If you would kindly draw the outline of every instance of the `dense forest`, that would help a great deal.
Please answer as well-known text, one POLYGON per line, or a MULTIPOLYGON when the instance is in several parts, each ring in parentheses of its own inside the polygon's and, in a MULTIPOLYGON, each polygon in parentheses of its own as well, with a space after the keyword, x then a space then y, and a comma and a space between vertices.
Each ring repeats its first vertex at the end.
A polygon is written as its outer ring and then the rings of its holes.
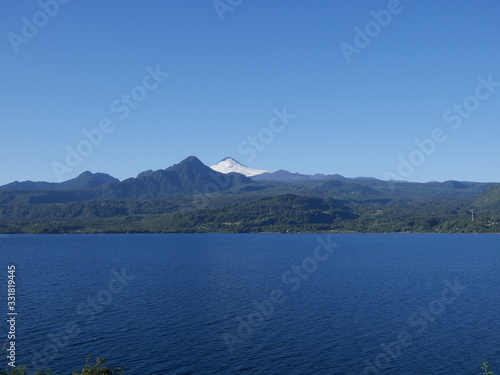
POLYGON ((0 234, 25 233, 192 233, 199 232, 242 233, 271 232, 287 233, 310 232, 369 232, 500 233, 500 184, 450 181, 425 183, 396 182, 373 179, 349 179, 338 175, 331 179, 303 181, 255 181, 234 172, 228 175, 212 171, 193 156, 165 170, 144 172, 137 177, 120 182, 107 175, 86 173, 73 180, 59 184, 19 182, 0 187, 0 234))
POLYGON ((498 193, 499 188, 492 188, 474 199, 465 197, 437 197, 361 199, 359 196, 351 200, 305 195, 285 194, 257 197, 250 195, 228 195, 203 197, 203 207, 196 207, 194 201, 201 197, 186 197, 171 199, 141 200, 111 200, 53 203, 1 203, 0 208, 0 233, 160 233, 199 232, 241 233, 250 232, 279 232, 286 233, 309 232, 375 232, 496 233, 500 232, 499 200, 495 200, 490 197, 498 193))

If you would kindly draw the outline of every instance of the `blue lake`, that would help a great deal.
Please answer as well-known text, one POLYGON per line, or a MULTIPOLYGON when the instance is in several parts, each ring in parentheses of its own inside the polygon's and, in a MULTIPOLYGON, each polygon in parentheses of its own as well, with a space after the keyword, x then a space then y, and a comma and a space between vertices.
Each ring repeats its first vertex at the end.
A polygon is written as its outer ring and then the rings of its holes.
MULTIPOLYGON (((180 234, 176 235, 70 235, 48 236, 13 235, 0 238, 0 312, 5 318, 0 326, 0 351, 7 337, 7 266, 16 265, 16 335, 17 363, 33 368, 49 367, 60 375, 82 368, 87 355, 107 357, 109 363, 127 368, 127 374, 464 374, 478 374, 483 359, 488 359, 495 373, 500 372, 500 300, 499 295, 500 235, 367 234, 231 235, 207 234, 180 234)), ((7 366, 4 349, 0 367, 7 366)))

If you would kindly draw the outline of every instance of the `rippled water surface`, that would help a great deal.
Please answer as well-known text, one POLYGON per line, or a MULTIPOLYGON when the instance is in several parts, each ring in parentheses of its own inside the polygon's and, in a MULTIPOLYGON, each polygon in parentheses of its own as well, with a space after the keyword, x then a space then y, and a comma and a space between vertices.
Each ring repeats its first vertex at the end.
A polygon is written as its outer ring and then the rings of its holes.
MULTIPOLYGON (((500 372, 500 300, 499 296, 500 236, 496 235, 352 234, 332 235, 250 235, 180 234, 176 235, 113 235, 7 236, 0 241, 0 313, 6 318, 7 266, 14 263, 17 273, 17 361, 31 368, 48 366, 61 375, 82 367, 87 355, 109 357, 109 362, 126 368, 130 374, 477 374, 483 359, 488 359, 496 372, 500 372)), ((7 322, 0 325, 0 350, 6 338, 7 322)))

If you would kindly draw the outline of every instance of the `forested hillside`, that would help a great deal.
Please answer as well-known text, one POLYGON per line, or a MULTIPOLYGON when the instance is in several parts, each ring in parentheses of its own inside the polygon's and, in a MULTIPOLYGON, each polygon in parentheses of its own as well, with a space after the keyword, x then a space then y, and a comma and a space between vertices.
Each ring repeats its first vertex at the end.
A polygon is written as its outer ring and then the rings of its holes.
POLYGON ((349 179, 334 174, 326 179, 256 181, 237 173, 225 174, 213 171, 194 157, 189 157, 182 162, 164 170, 143 172, 137 177, 120 182, 108 175, 86 173, 68 182, 47 187, 46 183, 13 183, 0 188, 0 233, 139 233, 200 232, 361 232, 500 232, 500 185, 492 184, 453 181, 424 183, 411 183, 384 181, 373 179, 349 179))

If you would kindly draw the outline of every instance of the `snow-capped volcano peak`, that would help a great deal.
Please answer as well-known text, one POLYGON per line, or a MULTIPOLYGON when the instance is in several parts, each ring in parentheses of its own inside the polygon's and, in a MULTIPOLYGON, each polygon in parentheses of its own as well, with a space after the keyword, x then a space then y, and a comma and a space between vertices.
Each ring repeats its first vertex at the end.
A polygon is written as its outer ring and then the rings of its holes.
POLYGON ((265 173, 272 172, 267 170, 259 170, 250 168, 240 163, 231 157, 226 157, 218 163, 210 167, 212 169, 218 172, 227 174, 228 173, 234 172, 242 174, 248 177, 259 175, 265 173))

